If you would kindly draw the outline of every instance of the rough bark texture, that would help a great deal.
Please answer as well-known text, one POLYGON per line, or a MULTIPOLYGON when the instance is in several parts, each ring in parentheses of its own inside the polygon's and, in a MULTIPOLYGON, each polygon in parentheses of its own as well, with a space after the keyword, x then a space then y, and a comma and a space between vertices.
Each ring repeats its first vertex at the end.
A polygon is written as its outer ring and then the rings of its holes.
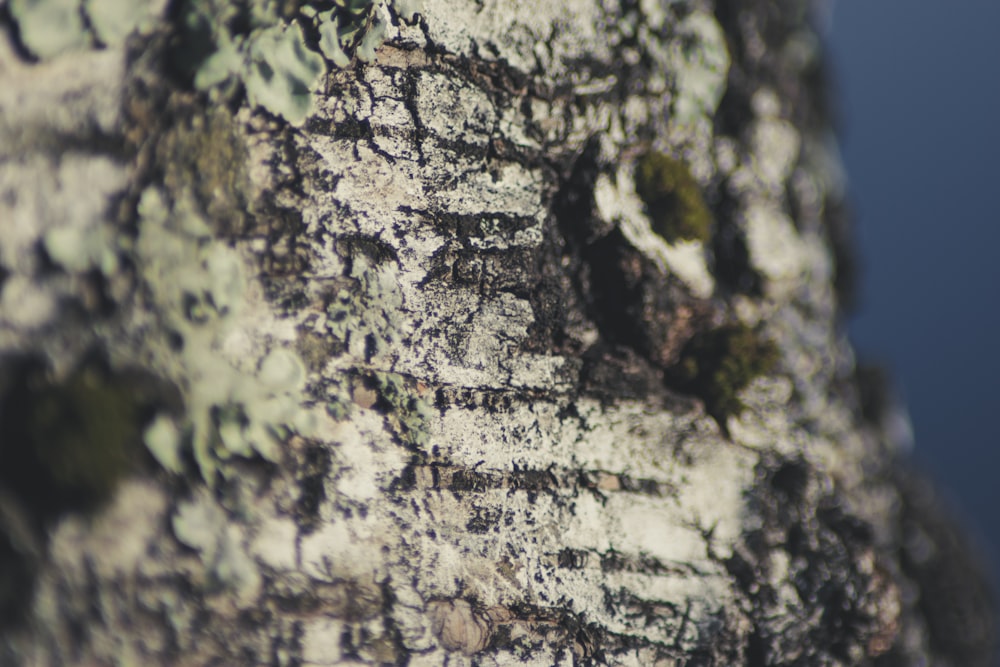
POLYGON ((824 96, 821 47, 802 2, 596 1, 254 2, 0 2, 0 505, 0 665, 338 665, 989 665, 993 643, 993 606, 974 558, 931 492, 903 461, 905 425, 877 379, 858 370, 837 319, 850 292, 849 232, 824 96))

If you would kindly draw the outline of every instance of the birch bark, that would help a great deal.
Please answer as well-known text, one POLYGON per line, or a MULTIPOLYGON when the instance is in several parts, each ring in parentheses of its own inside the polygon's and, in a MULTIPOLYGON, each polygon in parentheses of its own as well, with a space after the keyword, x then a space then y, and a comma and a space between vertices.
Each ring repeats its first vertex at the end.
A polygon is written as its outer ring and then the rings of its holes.
POLYGON ((4 622, 0 663, 16 665, 349 665, 988 665, 992 646, 992 604, 961 534, 905 462, 905 420, 871 377, 859 371, 839 323, 850 277, 843 185, 827 112, 820 40, 800 2, 495 1, 140 3, 127 17, 113 0, 9 2, 0 15, 7 32, 0 40, 0 432, 0 607, 4 622), (704 213, 704 232, 677 232, 704 213))

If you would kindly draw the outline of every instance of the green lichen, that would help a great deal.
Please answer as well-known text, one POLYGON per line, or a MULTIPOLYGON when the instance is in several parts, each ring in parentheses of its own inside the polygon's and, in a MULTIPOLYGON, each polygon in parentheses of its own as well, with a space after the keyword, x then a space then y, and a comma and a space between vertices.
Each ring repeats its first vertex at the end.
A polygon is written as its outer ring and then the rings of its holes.
POLYGON ((326 69, 322 56, 307 47, 302 28, 296 20, 285 21, 298 8, 274 2, 260 2, 216 0, 188 0, 180 6, 180 24, 173 52, 173 64, 192 78, 195 88, 225 97, 244 89, 251 105, 259 106, 295 125, 300 124, 313 109, 313 96, 326 69))
MULTIPOLYGON (((372 0, 335 0, 333 8, 316 13, 316 23, 320 37, 319 46, 326 57, 339 67, 347 67, 350 63, 353 55, 358 52, 360 47, 365 46, 364 52, 359 54, 362 60, 371 60, 373 56, 373 48, 375 40, 368 38, 376 24, 376 3, 372 0)), ((379 30, 384 37, 384 24, 379 21, 379 30)))
POLYGON ((66 226, 50 229, 42 239, 42 246, 51 261, 69 271, 79 273, 96 268, 105 276, 110 276, 118 270, 119 264, 117 242, 112 231, 106 225, 97 225, 89 227, 66 226))
POLYGON ((377 372, 370 376, 380 400, 379 404, 386 413, 395 431, 405 443, 418 447, 426 445, 429 439, 429 425, 431 417, 431 408, 408 384, 404 378, 397 374, 385 372, 377 372))
POLYGON ((146 430, 143 435, 143 440, 147 448, 157 461, 167 470, 176 474, 183 473, 184 465, 181 455, 182 435, 175 421, 166 415, 159 415, 146 430))
POLYGON ((179 503, 177 510, 171 520, 171 526, 178 541, 196 551, 208 571, 210 578, 208 582, 209 592, 228 592, 236 595, 234 602, 247 604, 256 599, 262 583, 259 570, 241 542, 241 534, 219 504, 207 493, 197 493, 193 498, 179 503))
POLYGON ((32 55, 44 60, 66 53, 98 45, 112 46, 120 44, 133 32, 149 25, 151 17, 149 0, 11 0, 10 5, 11 16, 16 24, 21 42, 32 55))
POLYGON ((350 403, 346 400, 338 396, 334 396, 326 405, 326 413, 336 421, 344 421, 350 414, 350 403))
POLYGON ((423 0, 392 0, 392 7, 397 14, 407 22, 412 22, 416 19, 416 14, 420 13, 423 9, 423 0))
POLYGON ((307 48, 301 28, 294 23, 287 27, 275 26, 259 31, 248 40, 246 64, 243 80, 251 104, 261 106, 295 124, 300 124, 313 109, 313 93, 318 87, 321 75, 325 73, 325 67, 322 57, 307 48))
POLYGON ((659 152, 648 152, 637 160, 635 172, 636 191, 645 203, 652 229, 669 243, 681 241, 709 241, 711 236, 712 216, 703 198, 700 187, 687 166, 681 161, 659 152))
POLYGON ((334 338, 343 343, 348 353, 359 359, 378 357, 399 342, 395 323, 391 318, 402 306, 402 300, 396 280, 388 268, 375 265, 364 254, 358 253, 353 257, 348 275, 353 287, 340 288, 329 300, 326 310, 326 329, 334 338))
POLYGON ((227 85, 231 88, 237 82, 242 83, 250 103, 264 108, 294 125, 301 124, 313 109, 313 94, 318 88, 325 66, 321 56, 308 48, 300 26, 294 22, 288 26, 277 24, 255 30, 246 35, 231 35, 225 30, 218 30, 217 47, 198 68, 194 78, 194 86, 203 91, 227 85))
POLYGON ((705 402, 707 412, 725 429, 726 419, 732 415, 738 415, 744 407, 738 396, 755 378, 771 372, 779 361, 779 352, 774 342, 763 338, 751 328, 741 324, 726 326, 697 335, 683 349, 679 362, 668 371, 668 382, 680 391, 698 396, 705 402))
POLYGON ((203 477, 211 483, 224 461, 233 456, 248 457, 258 455, 271 462, 281 459, 280 444, 291 430, 308 433, 312 427, 309 410, 303 407, 306 370, 296 352, 280 346, 248 354, 225 354, 227 343, 235 334, 246 335, 250 333, 241 315, 246 308, 248 282, 240 254, 211 235, 211 229, 191 205, 183 201, 171 207, 159 191, 150 187, 143 193, 139 207, 139 236, 135 245, 136 261, 155 311, 162 319, 160 328, 169 334, 163 337, 150 336, 145 342, 149 364, 173 380, 183 391, 189 420, 180 439, 159 431, 146 432, 146 440, 152 454, 169 469, 174 468, 180 449, 189 444, 203 477))
POLYGON ((391 363, 391 353, 400 343, 398 313, 404 308, 397 276, 388 257, 380 255, 377 246, 355 238, 345 251, 350 258, 349 268, 340 286, 327 297, 324 321, 318 325, 323 333, 322 348, 326 354, 322 364, 327 368, 325 387, 327 414, 337 420, 346 419, 357 404, 368 408, 377 402, 386 412, 403 440, 414 444, 424 442, 426 407, 422 402, 410 402, 417 394, 407 388, 402 376, 378 372, 360 379, 349 372, 359 364, 384 366, 391 363), (331 362, 347 373, 341 375, 328 372, 331 362))
POLYGON ((245 215, 249 210, 249 178, 247 170, 248 156, 245 140, 231 114, 223 108, 216 107, 204 113, 197 113, 176 123, 166 133, 158 146, 158 160, 164 169, 163 184, 172 192, 192 191, 199 204, 213 219, 223 223, 228 230, 240 230, 245 215))
MULTIPOLYGON (((180 29, 174 51, 174 63, 193 80, 195 88, 225 97, 240 89, 245 91, 250 104, 262 107, 295 125, 301 124, 313 109, 313 97, 326 70, 328 61, 339 67, 346 67, 356 58, 367 63, 375 58, 375 51, 384 41, 388 24, 384 2, 373 0, 333 0, 299 3, 208 0, 188 0, 180 8, 180 29)), ((397 11, 412 18, 416 8, 412 2, 403 2, 397 11)))
POLYGON ((422 10, 422 0, 393 0, 389 3, 372 0, 332 0, 333 7, 322 11, 314 11, 312 15, 320 37, 319 46, 324 55, 338 67, 348 67, 355 56, 364 63, 374 61, 376 50, 384 43, 388 22, 383 9, 388 3, 405 21, 413 21, 416 14, 422 10))
POLYGON ((121 44, 134 31, 149 24, 151 17, 149 0, 84 0, 84 7, 90 23, 98 40, 105 45, 121 44))
POLYGON ((68 51, 84 48, 90 44, 90 36, 84 23, 79 0, 10 0, 9 11, 17 26, 21 42, 32 54, 41 59, 48 59, 68 51))

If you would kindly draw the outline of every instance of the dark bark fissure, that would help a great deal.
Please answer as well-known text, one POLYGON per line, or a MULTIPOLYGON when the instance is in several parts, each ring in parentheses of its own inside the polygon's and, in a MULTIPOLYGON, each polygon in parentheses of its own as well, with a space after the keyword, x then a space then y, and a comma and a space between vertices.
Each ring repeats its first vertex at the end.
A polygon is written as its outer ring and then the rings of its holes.
POLYGON ((801 460, 764 459, 758 467, 758 481, 751 493, 749 506, 759 527, 744 533, 742 545, 723 563, 751 605, 754 628, 747 646, 748 665, 786 665, 800 667, 825 663, 831 657, 853 664, 865 664, 886 650, 886 638, 895 636, 899 593, 884 559, 875 546, 870 527, 846 512, 837 493, 819 490, 807 463, 801 460), (788 572, 779 576, 778 581, 794 590, 794 599, 771 584, 776 553, 786 553, 788 572), (792 612, 793 620, 774 615, 778 607, 792 612))

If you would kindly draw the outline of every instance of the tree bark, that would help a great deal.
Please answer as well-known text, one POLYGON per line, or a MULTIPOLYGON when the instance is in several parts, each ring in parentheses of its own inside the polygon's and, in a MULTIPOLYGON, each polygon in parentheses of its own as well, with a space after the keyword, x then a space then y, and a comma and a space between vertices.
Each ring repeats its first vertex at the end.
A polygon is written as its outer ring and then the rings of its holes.
POLYGON ((517 1, 142 3, 7 0, 0 13, 0 348, 0 665, 376 665, 990 665, 994 640, 993 602, 974 554, 931 489, 906 465, 906 419, 878 374, 858 368, 839 322, 851 291, 850 231, 828 107, 821 42, 802 2, 517 1))

